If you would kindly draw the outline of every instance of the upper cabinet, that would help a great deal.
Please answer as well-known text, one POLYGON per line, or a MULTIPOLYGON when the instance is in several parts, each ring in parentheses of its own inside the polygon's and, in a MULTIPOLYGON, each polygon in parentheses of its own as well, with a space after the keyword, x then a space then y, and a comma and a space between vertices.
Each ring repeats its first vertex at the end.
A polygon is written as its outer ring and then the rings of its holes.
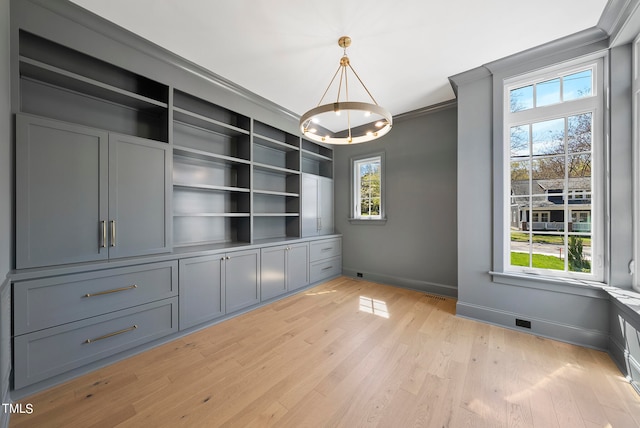
POLYGON ((170 147, 168 143, 168 86, 24 31, 19 31, 19 114, 16 119, 16 265, 18 269, 150 254, 171 251, 169 208, 171 196, 169 178, 171 163, 170 147))
POLYGON ((169 196, 167 182, 170 164, 169 152, 166 144, 133 137, 110 133, 92 128, 28 115, 18 115, 16 122, 16 211, 16 264, 18 269, 166 252, 170 250, 169 229, 166 210, 169 196))

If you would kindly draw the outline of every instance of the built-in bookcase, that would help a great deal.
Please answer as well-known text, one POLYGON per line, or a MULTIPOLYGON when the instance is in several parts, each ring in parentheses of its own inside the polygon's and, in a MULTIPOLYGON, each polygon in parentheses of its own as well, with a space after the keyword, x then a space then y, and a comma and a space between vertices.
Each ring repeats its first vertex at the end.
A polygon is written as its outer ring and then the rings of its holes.
POLYGON ((254 120, 253 137, 253 234, 254 242, 300 236, 300 138, 260 122, 254 120))
POLYGON ((302 172, 322 176, 322 177, 333 178, 333 151, 327 147, 321 146, 308 140, 302 139, 302 146, 301 150, 302 158, 302 172))
POLYGON ((168 116, 168 87, 160 83, 21 30, 19 47, 20 97, 20 111, 40 116, 83 125, 128 135, 167 142, 168 116))
POLYGON ((251 242, 251 153, 250 132, 251 122, 249 118, 179 91, 175 89, 173 103, 173 192, 174 246, 181 246, 215 244, 228 245, 251 242))

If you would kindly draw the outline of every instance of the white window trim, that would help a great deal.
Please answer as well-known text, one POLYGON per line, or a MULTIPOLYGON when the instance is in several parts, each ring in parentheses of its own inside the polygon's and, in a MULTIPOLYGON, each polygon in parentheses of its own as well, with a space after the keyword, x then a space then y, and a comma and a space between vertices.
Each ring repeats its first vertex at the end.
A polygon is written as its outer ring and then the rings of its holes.
POLYGON ((502 272, 506 274, 545 276, 552 278, 570 278, 603 283, 605 275, 605 210, 604 187, 605 175, 604 152, 605 143, 604 136, 604 63, 603 54, 552 66, 538 71, 504 79, 502 87, 502 120, 503 138, 502 171, 496 172, 503 175, 503 187, 501 208, 503 212, 503 220, 500 225, 502 250, 500 254, 501 260, 495 265, 495 272, 502 272), (510 222, 504 220, 510 218, 510 147, 510 127, 535 121, 537 122, 581 113, 587 111, 594 111, 592 134, 594 143, 592 154, 592 170, 598 173, 592 175, 593 181, 592 195, 596 195, 591 202, 592 210, 598 210, 597 222, 592 224, 591 232, 593 253, 591 273, 569 272, 511 266, 510 261, 510 222), (592 96, 551 105, 514 112, 510 111, 509 95, 511 90, 534 83, 569 74, 589 68, 589 64, 593 64, 594 86, 592 90, 592 96))
POLYGON ((633 219, 633 259, 629 266, 629 270, 632 275, 632 286, 635 291, 640 292, 640 196, 640 92, 640 33, 634 41, 632 45, 632 65, 633 69, 632 76, 632 140, 633 174, 633 194, 634 198, 633 205, 634 210, 633 219))
POLYGON ((386 179, 385 168, 386 163, 385 158, 385 152, 378 152, 352 157, 350 161, 350 205, 349 222, 355 224, 383 224, 387 221, 385 207, 386 198, 385 183, 386 179), (380 216, 372 217, 361 217, 358 215, 359 195, 359 188, 355 187, 358 182, 356 164, 367 160, 379 158, 381 163, 380 170, 381 177, 380 190, 381 194, 380 199, 380 216))

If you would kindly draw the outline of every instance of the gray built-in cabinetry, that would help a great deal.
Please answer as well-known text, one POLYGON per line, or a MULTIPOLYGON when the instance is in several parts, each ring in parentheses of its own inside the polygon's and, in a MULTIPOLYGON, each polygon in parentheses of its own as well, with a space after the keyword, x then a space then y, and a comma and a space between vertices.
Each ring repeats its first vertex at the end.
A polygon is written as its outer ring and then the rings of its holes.
POLYGON ((185 329, 220 317, 226 314, 255 304, 260 301, 260 278, 259 273, 260 258, 259 250, 252 249, 184 259, 180 260, 180 328, 185 329))
POLYGON ((261 276, 262 280, 261 287, 262 299, 266 300, 303 287, 310 283, 309 276, 309 242, 262 248, 261 253, 261 276))
POLYGON ((183 75, 169 74, 162 83, 39 36, 20 30, 15 69, 19 88, 16 105, 16 269, 12 272, 13 312, 14 390, 27 394, 158 343, 256 307, 341 273, 340 237, 333 235, 333 150, 308 141, 259 119, 223 106, 228 98, 219 103, 205 91, 195 94, 173 85, 183 81, 183 75))

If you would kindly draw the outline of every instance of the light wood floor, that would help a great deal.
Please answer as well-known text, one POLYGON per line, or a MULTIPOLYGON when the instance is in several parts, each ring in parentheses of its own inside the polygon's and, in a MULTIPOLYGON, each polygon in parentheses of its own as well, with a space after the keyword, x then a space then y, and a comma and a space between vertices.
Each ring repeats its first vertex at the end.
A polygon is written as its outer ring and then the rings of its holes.
POLYGON ((34 414, 11 416, 11 427, 215 427, 270 426, 293 427, 534 427, 547 428, 596 427, 623 428, 640 426, 640 399, 605 353, 455 317, 455 300, 342 277, 252 312, 195 333, 21 401, 33 404, 34 414))

